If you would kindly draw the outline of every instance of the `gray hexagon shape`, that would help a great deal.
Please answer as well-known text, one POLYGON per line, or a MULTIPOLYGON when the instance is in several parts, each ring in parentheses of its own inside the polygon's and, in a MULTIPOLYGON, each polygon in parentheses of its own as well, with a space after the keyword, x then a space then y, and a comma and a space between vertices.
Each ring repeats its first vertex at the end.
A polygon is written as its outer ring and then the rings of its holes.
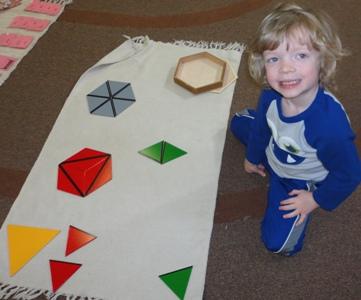
POLYGON ((104 116, 115 117, 130 106, 136 101, 134 95, 132 88, 130 83, 126 82, 109 81, 108 80, 97 88, 88 94, 87 97, 88 105, 90 113, 92 114, 104 116))

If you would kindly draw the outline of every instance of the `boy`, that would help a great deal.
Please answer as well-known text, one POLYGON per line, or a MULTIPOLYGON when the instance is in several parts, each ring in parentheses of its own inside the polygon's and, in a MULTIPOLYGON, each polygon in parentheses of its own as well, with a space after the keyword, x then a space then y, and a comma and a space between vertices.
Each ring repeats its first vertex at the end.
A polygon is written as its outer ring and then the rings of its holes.
POLYGON ((326 14, 303 8, 295 4, 279 4, 262 22, 250 48, 249 67, 251 76, 258 82, 266 86, 260 97, 257 111, 247 109, 235 115, 231 122, 231 129, 234 135, 247 146, 246 157, 244 164, 246 172, 259 174, 265 177, 265 169, 270 173, 270 183, 267 206, 262 225, 262 239, 267 249, 273 252, 289 256, 301 250, 310 212, 319 207, 328 210, 333 210, 357 188, 361 177, 361 167, 356 148, 353 142, 355 136, 352 130, 346 113, 341 103, 326 89, 332 86, 337 60, 346 54, 331 20, 326 14))

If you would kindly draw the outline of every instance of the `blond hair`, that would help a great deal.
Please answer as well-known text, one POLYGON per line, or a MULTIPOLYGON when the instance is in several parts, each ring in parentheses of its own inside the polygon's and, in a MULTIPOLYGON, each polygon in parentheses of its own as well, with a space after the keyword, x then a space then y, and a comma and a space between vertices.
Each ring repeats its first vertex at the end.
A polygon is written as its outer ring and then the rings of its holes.
POLYGON ((250 75, 257 82, 262 85, 267 85, 265 74, 265 68, 263 54, 264 50, 274 50, 280 45, 285 38, 297 38, 301 43, 305 43, 310 47, 320 52, 320 72, 319 79, 322 86, 327 88, 336 87, 334 79, 336 68, 336 61, 349 53, 343 47, 332 19, 324 12, 307 9, 291 3, 281 3, 275 7, 273 11, 263 19, 258 29, 256 36, 248 49, 249 53, 249 58, 248 62, 250 75))

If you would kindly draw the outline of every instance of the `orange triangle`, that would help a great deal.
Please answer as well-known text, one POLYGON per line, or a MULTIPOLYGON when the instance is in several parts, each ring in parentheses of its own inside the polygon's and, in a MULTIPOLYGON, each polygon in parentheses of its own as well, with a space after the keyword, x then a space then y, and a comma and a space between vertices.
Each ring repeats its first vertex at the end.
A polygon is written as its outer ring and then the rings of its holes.
POLYGON ((82 265, 80 264, 53 260, 49 260, 51 275, 52 280, 53 292, 56 292, 82 265))
POLYGON ((69 228, 68 233, 68 237, 65 256, 67 256, 80 248, 84 246, 95 239, 96 239, 96 236, 90 234, 73 226, 70 225, 69 228))
POLYGON ((112 161, 110 156, 109 158, 105 163, 104 167, 103 168, 99 174, 90 188, 88 192, 89 193, 91 193, 92 192, 112 179, 112 161))
POLYGON ((11 277, 17 272, 36 255, 61 231, 59 230, 36 227, 32 227, 19 225, 10 224, 7 226, 8 240, 9 262, 9 272, 11 277))

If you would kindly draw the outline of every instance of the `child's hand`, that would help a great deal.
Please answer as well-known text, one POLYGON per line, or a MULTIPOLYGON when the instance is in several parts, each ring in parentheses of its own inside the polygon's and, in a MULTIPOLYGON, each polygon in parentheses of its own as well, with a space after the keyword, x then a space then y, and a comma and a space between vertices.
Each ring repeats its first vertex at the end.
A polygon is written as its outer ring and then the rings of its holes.
POLYGON ((245 158, 244 165, 245 171, 248 173, 256 173, 262 176, 263 177, 267 176, 266 175, 265 171, 265 167, 261 164, 256 165, 251 163, 246 159, 245 158))
POLYGON ((291 198, 284 200, 280 202, 281 206, 278 209, 287 211, 292 209, 293 211, 284 215, 283 214, 283 218, 291 218, 300 215, 300 217, 295 226, 302 224, 310 212, 319 207, 318 203, 314 199, 312 193, 305 190, 292 190, 289 194, 291 198))

